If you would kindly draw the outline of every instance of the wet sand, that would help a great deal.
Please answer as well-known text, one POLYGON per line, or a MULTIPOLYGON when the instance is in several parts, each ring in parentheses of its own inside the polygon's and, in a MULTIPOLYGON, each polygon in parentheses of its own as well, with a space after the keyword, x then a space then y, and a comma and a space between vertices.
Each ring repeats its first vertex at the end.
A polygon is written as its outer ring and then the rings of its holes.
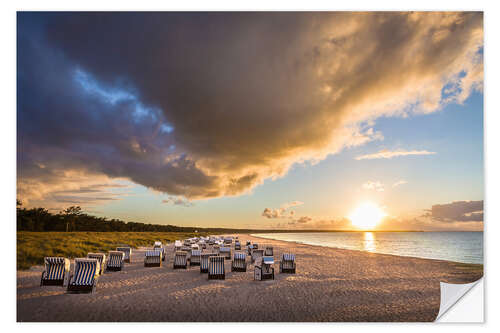
POLYGON ((446 261, 413 258, 315 246, 259 238, 246 235, 238 235, 243 246, 246 240, 274 246, 275 268, 275 280, 253 281, 253 266, 250 262, 246 272, 230 272, 230 260, 226 261, 226 280, 207 280, 207 274, 201 274, 197 266, 173 270, 173 244, 167 245, 167 256, 161 268, 144 268, 143 261, 145 248, 133 250, 132 259, 121 272, 104 273, 99 279, 96 292, 92 294, 66 294, 63 287, 39 287, 42 266, 33 267, 28 271, 17 271, 17 320, 58 322, 79 321, 116 322, 138 322, 227 321, 231 322, 254 321, 258 322, 279 321, 433 321, 439 312, 440 290, 439 282, 456 283, 470 283, 482 277, 482 265, 463 264, 446 261), (297 257, 297 274, 279 274, 279 260, 282 252, 294 252, 297 257))

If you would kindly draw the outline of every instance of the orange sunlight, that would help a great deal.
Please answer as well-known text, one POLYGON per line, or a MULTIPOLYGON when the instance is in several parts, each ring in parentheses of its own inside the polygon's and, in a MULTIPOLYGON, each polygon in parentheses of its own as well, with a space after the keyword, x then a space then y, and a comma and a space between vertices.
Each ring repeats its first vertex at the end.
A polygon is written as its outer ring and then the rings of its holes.
POLYGON ((380 221, 387 215, 379 206, 374 203, 370 202, 365 202, 358 206, 349 216, 349 218, 353 226, 357 227, 357 228, 366 230, 375 228, 380 221))

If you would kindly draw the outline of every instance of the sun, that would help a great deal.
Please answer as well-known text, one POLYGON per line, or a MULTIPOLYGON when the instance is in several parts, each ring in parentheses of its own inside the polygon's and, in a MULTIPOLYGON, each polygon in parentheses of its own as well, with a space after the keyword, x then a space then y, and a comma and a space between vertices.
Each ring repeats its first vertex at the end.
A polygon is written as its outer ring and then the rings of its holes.
POLYGON ((354 226, 361 229, 373 229, 387 214, 377 205, 371 202, 365 202, 357 207, 352 213, 348 216, 354 226))

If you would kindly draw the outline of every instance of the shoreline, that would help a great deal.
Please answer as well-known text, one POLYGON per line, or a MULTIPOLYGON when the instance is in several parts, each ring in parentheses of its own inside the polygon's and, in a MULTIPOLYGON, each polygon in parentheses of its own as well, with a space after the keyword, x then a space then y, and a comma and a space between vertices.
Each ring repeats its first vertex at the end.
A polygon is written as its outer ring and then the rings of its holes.
POLYGON ((442 259, 427 258, 414 256, 410 256, 386 253, 365 251, 365 250, 352 249, 348 249, 340 247, 334 247, 326 245, 309 244, 291 240, 282 240, 271 238, 262 237, 254 234, 249 234, 250 236, 261 239, 265 241, 270 240, 274 241, 278 241, 288 243, 292 243, 298 245, 303 245, 315 247, 326 248, 337 249, 341 250, 354 251, 373 254, 390 256, 406 258, 427 260, 440 261, 463 265, 469 265, 473 267, 478 267, 484 268, 484 263, 482 264, 472 263, 468 263, 450 260, 442 259))
POLYGON ((167 257, 161 268, 143 268, 144 248, 133 251, 131 264, 126 264, 124 271, 103 274, 99 279, 95 294, 68 295, 62 287, 38 287, 42 266, 34 266, 28 271, 17 271, 17 321, 42 321, 59 322, 64 321, 119 322, 170 322, 175 321, 214 322, 314 322, 318 321, 337 322, 354 322, 433 321, 438 314, 440 298, 440 281, 451 283, 467 283, 475 281, 483 275, 482 268, 458 263, 428 259, 406 257, 302 244, 268 239, 242 234, 237 235, 244 246, 246 240, 259 243, 259 247, 270 245, 274 247, 275 266, 275 280, 253 281, 253 265, 249 264, 246 273, 230 272, 230 262, 226 262, 226 280, 207 280, 207 274, 200 274, 198 267, 190 267, 186 270, 173 270, 173 245, 167 246, 167 257), (279 274, 279 261, 281 253, 289 251, 295 253, 297 260, 297 274, 279 274))

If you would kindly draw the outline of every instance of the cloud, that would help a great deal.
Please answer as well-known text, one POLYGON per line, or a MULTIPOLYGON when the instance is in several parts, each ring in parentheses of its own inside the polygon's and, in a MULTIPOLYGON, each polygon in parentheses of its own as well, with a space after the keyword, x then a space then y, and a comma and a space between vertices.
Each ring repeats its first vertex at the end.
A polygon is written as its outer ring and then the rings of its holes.
POLYGON ((292 202, 281 204, 280 208, 274 209, 269 208, 265 208, 261 216, 271 219, 282 218, 291 218, 295 215, 295 211, 291 210, 290 211, 287 209, 297 206, 303 205, 303 202, 299 201, 292 201, 292 202))
POLYGON ((396 151, 382 150, 381 151, 371 154, 362 155, 355 158, 356 160, 373 159, 390 159, 394 157, 404 156, 417 155, 432 155, 436 154, 435 152, 431 152, 426 150, 416 151, 418 150, 408 151, 400 150, 396 151))
POLYGON ((400 180, 396 182, 391 186, 393 187, 397 187, 401 185, 407 184, 409 182, 405 180, 400 180))
POLYGON ((124 179, 173 196, 181 196, 191 200, 237 195, 248 192, 265 180, 284 176, 293 164, 321 160, 344 149, 384 138, 382 133, 374 131, 370 124, 382 116, 407 116, 438 111, 448 103, 461 103, 474 91, 483 89, 483 13, 463 12, 426 12, 356 13, 350 12, 170 13, 23 13, 18 14, 17 56, 18 120, 18 184, 25 186, 37 181, 44 190, 53 183, 45 183, 44 173, 77 172, 91 179, 98 176, 124 179))
POLYGON ((194 204, 188 200, 184 198, 178 197, 173 197, 171 196, 166 199, 162 200, 162 203, 176 205, 180 206, 189 207, 194 206, 194 204))
POLYGON ((428 217, 435 221, 446 222, 483 222, 484 217, 483 206, 483 200, 478 201, 457 201, 447 204, 441 204, 433 205, 431 209, 426 212, 423 217, 428 217))
POLYGON ((362 188, 366 190, 374 190, 378 192, 383 192, 384 190, 384 186, 381 182, 377 181, 368 181, 362 185, 362 188))

